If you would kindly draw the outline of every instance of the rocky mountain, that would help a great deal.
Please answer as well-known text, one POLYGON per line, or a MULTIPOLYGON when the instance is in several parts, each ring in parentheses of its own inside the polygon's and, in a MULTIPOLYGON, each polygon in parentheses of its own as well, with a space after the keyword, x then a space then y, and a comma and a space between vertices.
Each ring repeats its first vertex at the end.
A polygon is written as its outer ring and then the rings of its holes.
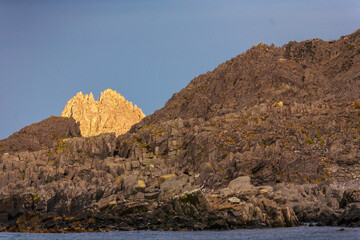
POLYGON ((359 51, 358 47, 359 41, 359 31, 335 41, 324 41, 320 39, 307 40, 299 43, 291 42, 281 47, 269 46, 263 43, 254 46, 245 53, 219 65, 214 71, 195 77, 186 88, 177 93, 166 103, 165 107, 157 111, 142 122, 137 128, 141 127, 147 124, 180 118, 184 119, 193 118, 202 118, 206 120, 212 117, 232 113, 242 113, 248 109, 259 105, 271 107, 277 102, 282 102, 285 109, 311 105, 318 105, 336 102, 341 103, 349 102, 353 103, 359 101, 359 51))
POLYGON ((140 108, 135 105, 133 106, 131 102, 126 101, 125 98, 115 91, 107 88, 101 95, 96 102, 92 93, 84 95, 80 92, 68 101, 61 115, 63 117, 73 117, 80 125, 81 134, 86 137, 91 136, 95 136, 101 133, 108 133, 115 132, 116 136, 127 132, 133 124, 137 123, 145 116, 140 108))
MULTIPOLYGON (((360 157, 359 144, 360 64, 360 32, 357 31, 336 41, 327 42, 317 39, 297 43, 292 41, 280 48, 259 43, 246 52, 222 64, 212 72, 197 77, 191 81, 189 85, 170 99, 165 106, 133 127, 132 132, 137 134, 131 136, 144 144, 149 144, 152 150, 161 149, 158 154, 167 154, 168 148, 153 140, 150 128, 154 132, 162 131, 166 136, 172 129, 162 127, 166 121, 175 120, 185 122, 184 131, 178 135, 182 138, 176 143, 186 151, 181 163, 197 171, 205 166, 207 162, 213 165, 220 181, 224 176, 228 177, 229 173, 219 174, 220 170, 226 170, 226 164, 234 165, 232 174, 246 174, 253 175, 252 182, 258 184, 271 184, 284 181, 302 183, 305 177, 310 182, 317 182, 334 177, 344 180, 360 177, 359 166, 360 157), (351 166, 351 175, 341 172, 346 170, 341 166, 351 166), (228 155, 233 163, 225 163, 228 155), (195 145, 197 151, 192 153, 195 145)), ((170 139, 171 134, 163 138, 170 139)), ((119 149, 125 149, 120 144, 119 149)), ((126 136, 127 141, 132 137, 126 136)))
POLYGON ((94 136, 63 139, 55 146, 42 151, 20 152, 3 155, 0 160, 0 225, 4 231, 27 231, 52 232, 149 229, 176 230, 230 229, 252 227, 273 227, 296 226, 304 222, 323 225, 360 226, 360 30, 334 41, 325 41, 318 39, 289 43, 281 47, 258 44, 246 52, 220 65, 213 71, 194 78, 189 85, 171 98, 162 109, 143 119, 128 132, 117 137, 114 133, 94 136))
POLYGON ((52 116, 40 122, 32 124, 28 126, 13 134, 6 139, 0 140, 0 154, 8 153, 23 152, 27 151, 31 152, 52 148, 60 139, 76 137, 81 137, 80 130, 78 125, 73 118, 52 116))

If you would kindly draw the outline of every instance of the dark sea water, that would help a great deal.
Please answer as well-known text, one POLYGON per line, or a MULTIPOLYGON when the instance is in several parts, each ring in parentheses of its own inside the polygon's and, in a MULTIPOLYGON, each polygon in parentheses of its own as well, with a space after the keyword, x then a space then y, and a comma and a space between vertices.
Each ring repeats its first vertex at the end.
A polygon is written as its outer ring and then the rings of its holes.
POLYGON ((338 231, 341 227, 296 227, 294 228, 262 229, 221 231, 209 231, 187 232, 172 232, 150 231, 111 232, 101 233, 82 233, 50 234, 20 233, 0 233, 0 240, 81 240, 85 239, 96 240, 116 240, 120 239, 129 240, 139 240, 148 239, 167 240, 190 239, 197 239, 201 240, 216 239, 216 240, 225 239, 231 240, 238 239, 319 239, 356 239, 360 240, 360 228, 345 228, 345 231, 338 231))

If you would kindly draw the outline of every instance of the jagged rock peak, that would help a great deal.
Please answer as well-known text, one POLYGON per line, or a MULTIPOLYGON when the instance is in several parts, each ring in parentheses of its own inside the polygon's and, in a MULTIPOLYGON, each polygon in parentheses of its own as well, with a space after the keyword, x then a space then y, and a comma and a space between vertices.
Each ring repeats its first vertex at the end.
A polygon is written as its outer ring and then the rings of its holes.
POLYGON ((132 125, 139 122, 145 116, 140 108, 128 101, 119 93, 112 89, 108 89, 103 91, 96 102, 92 93, 84 95, 81 91, 68 101, 62 113, 62 117, 73 117, 76 121, 80 123, 80 128, 82 136, 94 136, 103 133, 115 132, 117 136, 128 131, 132 125))

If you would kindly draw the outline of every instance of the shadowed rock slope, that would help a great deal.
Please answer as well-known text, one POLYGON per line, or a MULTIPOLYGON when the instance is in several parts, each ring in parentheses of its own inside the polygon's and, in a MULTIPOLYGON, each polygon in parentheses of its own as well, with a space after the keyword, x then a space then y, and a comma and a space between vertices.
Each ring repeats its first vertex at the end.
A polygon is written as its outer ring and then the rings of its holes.
POLYGON ((59 139, 66 138, 77 137, 81 137, 80 130, 78 125, 73 118, 61 117, 57 117, 53 116, 38 123, 31 124, 30 126, 25 127, 18 132, 14 133, 6 139, 0 140, 0 154, 7 153, 30 151, 32 152, 53 147, 59 139))
POLYGON ((170 99, 163 108, 145 118, 124 135, 106 134, 85 138, 62 139, 56 147, 41 151, 16 153, 2 156, 0 163, 0 226, 6 231, 26 231, 55 232, 149 229, 178 230, 229 229, 249 227, 274 227, 295 226, 302 222, 315 222, 320 225, 360 226, 359 183, 360 167, 360 30, 334 41, 327 42, 317 39, 300 42, 291 42, 281 47, 259 44, 246 52, 222 64, 213 71, 197 77, 185 88, 170 99))
POLYGON ((92 93, 84 95, 80 91, 78 94, 68 101, 61 115, 64 117, 73 117, 80 125, 81 134, 86 137, 91 136, 95 136, 102 133, 109 133, 114 132, 117 136, 127 132, 133 124, 137 123, 145 116, 140 108, 135 105, 133 106, 131 102, 126 101, 125 98, 115 91, 107 88, 101 95, 97 101, 95 101, 92 93))

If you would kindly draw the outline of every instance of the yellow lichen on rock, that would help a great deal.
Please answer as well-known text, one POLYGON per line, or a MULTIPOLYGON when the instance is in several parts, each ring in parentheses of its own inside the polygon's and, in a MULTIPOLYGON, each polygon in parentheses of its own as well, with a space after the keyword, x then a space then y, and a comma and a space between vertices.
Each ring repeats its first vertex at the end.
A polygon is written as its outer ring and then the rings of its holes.
POLYGON ((141 109, 129 102, 122 96, 114 90, 108 89, 101 93, 101 95, 96 102, 92 93, 84 95, 82 92, 77 93, 73 98, 69 100, 60 116, 67 117, 73 117, 76 121, 80 123, 80 128, 82 136, 88 137, 89 136, 94 136, 103 133, 115 132, 116 136, 122 134, 128 131, 132 125, 138 123, 141 119, 145 117, 141 109))

